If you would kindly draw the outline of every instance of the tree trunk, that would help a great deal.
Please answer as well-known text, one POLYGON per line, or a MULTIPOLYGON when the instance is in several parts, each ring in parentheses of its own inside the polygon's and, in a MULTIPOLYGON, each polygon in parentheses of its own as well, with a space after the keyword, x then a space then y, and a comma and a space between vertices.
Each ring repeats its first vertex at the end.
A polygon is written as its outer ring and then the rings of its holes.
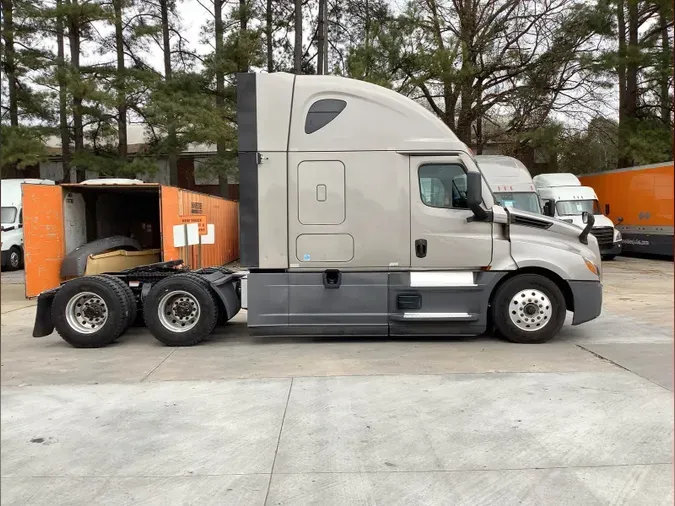
POLYGON ((619 84, 619 118, 618 141, 619 152, 618 159, 618 167, 626 167, 630 165, 626 151, 628 136, 628 127, 626 123, 627 117, 626 113, 627 105, 626 64, 627 51, 626 44, 626 28, 624 6, 624 0, 617 1, 617 22, 619 55, 617 69, 619 84))
POLYGON ((272 0, 266 0, 266 26, 265 30, 266 34, 267 65, 267 70, 270 74, 274 71, 273 50, 273 23, 272 0))
POLYGON ((671 128, 671 108, 669 88, 669 79, 671 75, 670 64, 673 60, 668 31, 668 24, 665 12, 666 7, 663 4, 659 13, 659 20, 661 28, 661 40, 663 56, 663 63, 661 67, 660 86, 660 114, 662 122, 669 128, 671 128))
POLYGON ((628 5, 628 34, 629 38, 628 47, 628 61, 626 77, 627 104, 626 113, 628 117, 632 119, 636 117, 638 106, 638 73, 639 67, 635 57, 639 51, 639 43, 638 39, 639 21, 638 0, 629 0, 628 5))
MULTIPOLYGON (((216 84, 216 108, 222 117, 225 113, 225 91, 224 72, 222 62, 224 57, 223 52, 223 48, 224 26, 222 16, 222 6, 223 0, 214 0, 214 7, 215 48, 215 56, 216 66, 215 70, 216 84)), ((227 197, 228 184, 227 175, 219 171, 218 176, 220 192, 221 196, 227 197)), ((216 144, 218 157, 221 163, 226 155, 226 149, 225 142, 219 138, 216 144)))
POLYGON ((317 74, 322 75, 324 74, 324 57, 326 40, 325 39, 325 14, 326 6, 325 4, 326 0, 319 0, 317 39, 317 74))
POLYGON ((14 41, 13 6, 13 0, 2 0, 3 28, 3 36, 5 47, 5 62, 6 74, 8 85, 10 120, 11 127, 18 127, 18 106, 17 89, 18 87, 16 73, 14 41))
POLYGON ((122 9, 122 4, 123 0, 114 0, 115 26, 115 40, 117 56, 117 74, 116 79, 117 105, 118 119, 117 117, 118 131, 118 155, 122 161, 126 161, 127 155, 127 111, 125 85, 125 60, 123 30, 122 9))
MULTIPOLYGON (((81 154, 84 150, 83 113, 82 106, 83 100, 80 69, 80 28, 79 20, 76 15, 71 15, 69 19, 69 28, 68 32, 70 49, 70 60, 72 76, 76 76, 76 81, 72 91, 73 126, 74 138, 74 149, 76 154, 81 154)), ((85 169, 76 166, 76 181, 81 182, 86 178, 85 169)), ((66 0, 66 5, 70 4, 76 11, 78 6, 78 0, 66 0)))
MULTIPOLYGON (((160 4, 163 46, 163 53, 165 80, 167 88, 171 90, 172 71, 169 22, 169 11, 168 0, 160 0, 160 4)), ((174 186, 178 186, 178 163, 177 140, 176 129, 173 118, 170 117, 167 125, 168 141, 168 157, 169 179, 170 185, 174 186)))
POLYGON ((294 25, 295 34, 294 49, 294 74, 302 74, 302 58, 303 54, 302 47, 302 26, 303 22, 302 11, 302 0, 295 0, 294 25))
MULTIPOLYGON (((247 30, 248 14, 248 7, 245 0, 239 0, 240 25, 240 30, 242 33, 247 30)), ((247 72, 248 70, 248 63, 242 63, 242 68, 246 69, 240 71, 247 72)))
POLYGON ((56 0, 56 7, 58 12, 56 22, 57 48, 57 77, 59 89, 59 125, 61 141, 61 153, 63 176, 64 182, 71 182, 70 177, 70 136, 68 124, 67 99, 65 58, 64 31, 63 15, 59 12, 62 7, 62 0, 56 0))

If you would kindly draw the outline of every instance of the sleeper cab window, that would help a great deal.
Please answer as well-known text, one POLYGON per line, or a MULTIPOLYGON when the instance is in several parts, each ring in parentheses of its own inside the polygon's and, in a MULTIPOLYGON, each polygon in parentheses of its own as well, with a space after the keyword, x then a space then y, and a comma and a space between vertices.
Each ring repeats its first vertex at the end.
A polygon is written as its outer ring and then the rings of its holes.
POLYGON ((334 99, 322 99, 313 103, 310 107, 305 120, 305 134, 311 134, 319 130, 335 119, 345 108, 347 104, 344 100, 334 99))
POLYGON ((454 209, 468 209, 466 197, 466 174, 462 166, 457 164, 425 164, 420 166, 418 171, 421 201, 426 205, 430 207, 454 209))

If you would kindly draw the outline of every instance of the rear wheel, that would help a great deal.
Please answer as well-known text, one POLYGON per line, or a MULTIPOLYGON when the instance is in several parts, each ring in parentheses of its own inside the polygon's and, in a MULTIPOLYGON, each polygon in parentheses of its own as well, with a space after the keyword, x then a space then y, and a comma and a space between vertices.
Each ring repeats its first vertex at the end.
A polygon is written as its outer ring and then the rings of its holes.
POLYGON ((509 341, 517 343, 543 343, 555 336, 563 325, 566 314, 566 306, 564 296, 556 284, 548 278, 534 274, 524 274, 513 277, 500 286, 494 296, 492 306, 492 314, 494 323, 500 335, 509 341))
POLYGON ((211 289, 207 283, 197 275, 189 274, 179 274, 164 279, 153 286, 144 302, 143 312, 146 325, 156 339, 169 346, 190 346, 198 343, 212 333, 218 321, 219 315, 218 306, 211 289))
POLYGON ((57 331, 64 340, 73 346, 83 348, 94 348, 106 346, 119 337, 126 328, 129 317, 129 305, 125 293, 116 282, 102 276, 86 276, 69 281, 61 287, 55 296, 52 306, 52 320, 57 331))

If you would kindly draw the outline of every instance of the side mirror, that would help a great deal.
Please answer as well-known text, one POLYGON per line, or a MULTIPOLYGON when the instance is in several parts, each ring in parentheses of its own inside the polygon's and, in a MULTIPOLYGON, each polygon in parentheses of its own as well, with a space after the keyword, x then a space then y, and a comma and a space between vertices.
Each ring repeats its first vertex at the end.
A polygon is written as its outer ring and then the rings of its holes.
POLYGON ((624 218, 622 217, 618 217, 617 220, 617 224, 621 224, 624 220, 624 218))
POLYGON ((551 217, 554 217, 555 213, 554 202, 553 200, 548 200, 544 203, 543 210, 544 215, 551 217))
POLYGON ((582 212, 582 221, 586 225, 583 230, 579 236, 579 239, 582 244, 588 244, 588 236, 591 231, 595 221, 594 215, 587 212, 582 212))
POLYGON ((487 211, 482 206, 483 201, 482 196, 482 178, 480 172, 467 172, 467 184, 466 193, 467 205, 474 215, 476 220, 481 221, 485 220, 488 215, 487 211))

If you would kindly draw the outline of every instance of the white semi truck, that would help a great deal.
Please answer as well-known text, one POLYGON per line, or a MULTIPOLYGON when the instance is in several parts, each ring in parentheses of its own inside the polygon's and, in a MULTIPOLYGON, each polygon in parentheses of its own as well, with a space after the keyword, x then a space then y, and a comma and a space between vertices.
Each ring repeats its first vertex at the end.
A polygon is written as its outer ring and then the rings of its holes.
POLYGON ((543 209, 545 214, 576 225, 583 228, 585 224, 582 217, 584 213, 591 214, 595 217, 594 226, 591 230, 591 234, 596 237, 599 245, 601 256, 604 260, 611 260, 622 251, 622 235, 615 227, 613 222, 601 212, 597 196, 593 188, 582 185, 576 175, 569 173, 546 173, 535 176, 533 180, 541 199, 544 203, 543 209))
POLYGON ((600 314, 602 302, 600 255, 596 239, 589 235, 594 219, 589 213, 584 230, 559 220, 498 205, 471 152, 440 119, 415 102, 392 91, 372 84, 342 77, 252 73, 237 75, 240 189, 240 261, 246 272, 211 269, 188 271, 175 267, 178 262, 158 264, 102 276, 79 277, 39 296, 34 336, 41 337, 55 330, 73 346, 90 347, 109 345, 132 323, 140 306, 145 324, 156 338, 168 345, 192 345, 207 337, 218 323, 227 321, 245 307, 249 332, 263 335, 386 336, 478 335, 495 328, 498 334, 513 342, 531 343, 547 341, 559 332, 568 310, 573 312, 573 326, 592 320, 600 314))
POLYGON ((475 159, 494 197, 496 204, 505 207, 513 208, 537 214, 542 214, 540 199, 531 176, 526 166, 516 158, 500 155, 475 155, 475 159))

